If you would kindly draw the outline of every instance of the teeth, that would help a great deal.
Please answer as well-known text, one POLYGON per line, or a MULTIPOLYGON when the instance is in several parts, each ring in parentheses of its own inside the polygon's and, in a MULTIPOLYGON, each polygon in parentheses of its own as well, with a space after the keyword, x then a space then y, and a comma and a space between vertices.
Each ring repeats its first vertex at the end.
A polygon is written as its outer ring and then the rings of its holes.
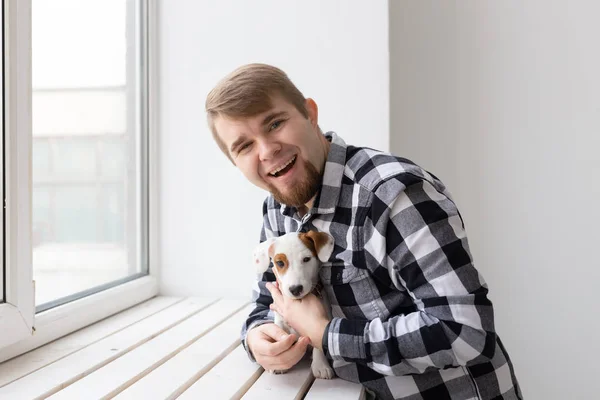
POLYGON ((295 155, 292 159, 291 159, 286 163, 277 169, 274 170, 269 173, 271 175, 276 176, 278 172, 279 172, 285 168, 294 161, 295 161, 296 157, 295 155))

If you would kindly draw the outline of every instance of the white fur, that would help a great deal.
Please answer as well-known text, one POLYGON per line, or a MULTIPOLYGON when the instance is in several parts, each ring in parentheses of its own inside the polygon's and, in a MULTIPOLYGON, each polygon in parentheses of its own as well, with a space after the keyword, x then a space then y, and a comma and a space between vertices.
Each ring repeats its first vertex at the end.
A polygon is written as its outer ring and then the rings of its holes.
POLYGON ((268 253, 268 249, 271 244, 275 241, 275 238, 269 238, 263 242, 258 245, 255 249, 253 254, 254 264, 255 264, 257 273, 263 273, 267 270, 270 263, 270 259, 268 253))
MULTIPOLYGON (((288 261, 288 266, 284 274, 278 274, 277 265, 273 265, 273 271, 279 280, 279 287, 283 295, 293 298, 299 299, 312 292, 319 280, 319 270, 321 263, 327 261, 331 255, 334 246, 333 239, 329 234, 327 243, 319 249, 316 258, 310 249, 306 247, 300 238, 298 233, 289 233, 277 238, 271 238, 257 246, 254 252, 254 260, 258 273, 263 273, 267 270, 271 260, 269 251, 273 257, 278 254, 285 254, 288 261), (290 288, 298 285, 302 285, 302 291, 296 296, 291 293, 290 288)), ((316 378, 329 379, 334 378, 334 372, 330 366, 323 352, 313 346, 311 370, 316 378)), ((275 312, 275 323, 287 332, 297 334, 279 314, 275 312)), ((322 292, 322 301, 330 319, 331 317, 331 307, 326 294, 322 292)), ((280 373, 285 371, 268 371, 272 373, 280 373)))
POLYGON ((318 251, 317 255, 320 261, 324 262, 328 261, 333 251, 334 247, 334 243, 333 239, 334 238, 329 235, 329 239, 327 243, 318 251))

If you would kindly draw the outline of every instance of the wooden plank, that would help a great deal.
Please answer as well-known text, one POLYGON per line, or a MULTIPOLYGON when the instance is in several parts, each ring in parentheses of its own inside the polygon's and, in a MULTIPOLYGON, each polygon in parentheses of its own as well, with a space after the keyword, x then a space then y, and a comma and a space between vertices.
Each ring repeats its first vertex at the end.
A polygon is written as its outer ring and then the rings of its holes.
MULTIPOLYGON (((48 396, 67 386, 125 354, 191 316, 197 313, 213 303, 214 299, 191 298, 185 300, 142 320, 137 323, 122 330, 34 372, 5 386, 0 389, 0 399, 6 398, 11 400, 28 399, 48 396)), ((82 398, 90 398, 86 396, 82 398)))
POLYGON ((183 298, 169 297, 156 297, 122 312, 48 344, 37 349, 0 364, 0 387, 4 386, 13 381, 37 370, 51 363, 118 331, 183 300, 183 298))
POLYGON ((238 311, 247 304, 247 300, 235 299, 225 299, 216 303, 128 353, 88 375, 50 397, 54 400, 63 399, 102 399, 111 398, 131 385, 193 343, 218 324, 225 320, 233 313, 238 311))
POLYGON ((223 399, 231 399, 239 400, 261 375, 264 371, 262 367, 255 363, 251 362, 244 348, 239 344, 232 352, 178 397, 177 400, 195 400, 209 397, 216 400, 223 399))
POLYGON ((169 360, 116 396, 114 399, 148 399, 152 398, 161 399, 175 398, 202 376, 240 344, 240 333, 242 325, 254 306, 249 305, 233 315, 169 360))
POLYGON ((346 381, 336 377, 331 380, 316 379, 305 398, 305 400, 363 400, 365 395, 363 386, 356 383, 346 381))
POLYGON ((250 388, 242 398, 244 400, 301 400, 314 380, 310 367, 310 360, 304 359, 285 374, 276 375, 269 373, 263 373, 257 381, 250 388))
POLYGON ((84 328, 143 302, 156 296, 158 289, 157 279, 150 274, 82 298, 43 312, 36 314, 35 323, 36 330, 33 336, 18 342, 8 347, 0 348, 0 362, 6 361, 84 328))

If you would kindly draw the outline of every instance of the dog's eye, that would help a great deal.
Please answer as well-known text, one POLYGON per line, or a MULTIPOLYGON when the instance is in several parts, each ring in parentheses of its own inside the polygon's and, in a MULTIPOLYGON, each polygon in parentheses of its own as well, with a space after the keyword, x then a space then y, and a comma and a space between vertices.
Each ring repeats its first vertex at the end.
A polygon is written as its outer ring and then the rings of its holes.
POLYGON ((301 260, 305 263, 311 260, 311 257, 306 257, 301 260))
POLYGON ((280 267, 284 267, 284 262, 280 260, 278 261, 276 261, 277 266, 280 267))

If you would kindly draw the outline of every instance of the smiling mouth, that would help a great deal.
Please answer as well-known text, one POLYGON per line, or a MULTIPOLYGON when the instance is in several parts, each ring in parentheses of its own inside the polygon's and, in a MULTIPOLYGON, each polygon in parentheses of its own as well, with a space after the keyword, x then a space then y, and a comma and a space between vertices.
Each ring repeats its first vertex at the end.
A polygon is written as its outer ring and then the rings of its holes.
POLYGON ((284 175, 289 171, 290 171, 295 164, 295 162, 297 158, 297 156, 295 156, 286 163, 277 169, 269 173, 268 175, 272 177, 279 177, 284 175))

